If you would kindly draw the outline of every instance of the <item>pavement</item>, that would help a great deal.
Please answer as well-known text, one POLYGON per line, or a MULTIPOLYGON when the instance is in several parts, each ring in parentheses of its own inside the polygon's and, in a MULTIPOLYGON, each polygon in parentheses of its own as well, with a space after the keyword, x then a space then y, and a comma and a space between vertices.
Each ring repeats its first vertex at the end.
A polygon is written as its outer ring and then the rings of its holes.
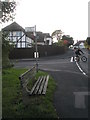
MULTIPOLYGON (((76 62, 69 63, 71 62, 66 62, 65 64, 63 59, 63 62, 59 63, 58 67, 55 67, 53 64, 54 68, 53 70, 51 67, 48 69, 45 70, 55 79, 55 80, 57 84, 57 86, 56 90, 54 94, 54 107, 55 107, 58 114, 59 118, 70 118, 68 119, 73 118, 71 119, 76 118, 88 118, 88 109, 86 99, 88 98, 84 99, 84 102, 82 102, 81 94, 83 93, 83 97, 87 94, 88 88, 88 78, 80 72, 75 63, 76 62), (77 99, 77 95, 80 96, 79 98, 78 96, 78 100, 75 99, 77 99), (80 101, 80 105, 79 102, 76 101, 80 101), (78 94, 79 92, 79 95, 78 94)), ((47 68, 47 66, 43 67, 46 68, 47 68)))
MULTIPOLYGON (((86 77, 81 75, 82 74, 77 75, 77 74, 72 73, 72 77, 71 74, 71 73, 64 72, 64 75, 62 70, 62 73, 61 71, 59 72, 60 71, 55 72, 57 71, 54 71, 50 72, 50 73, 56 81, 57 85, 56 91, 54 95, 54 105, 58 114, 59 118, 70 118, 68 119, 73 118, 87 118, 88 116, 88 109, 84 108, 84 104, 85 104, 87 103, 82 104, 81 106, 77 104, 78 102, 75 105, 75 93, 88 91, 88 87, 87 89, 88 83, 86 77), (73 79, 74 78, 76 79, 73 79)), ((77 100, 81 102, 82 100, 78 98, 79 99, 77 100)), ((83 101, 85 102, 85 100, 83 101)))

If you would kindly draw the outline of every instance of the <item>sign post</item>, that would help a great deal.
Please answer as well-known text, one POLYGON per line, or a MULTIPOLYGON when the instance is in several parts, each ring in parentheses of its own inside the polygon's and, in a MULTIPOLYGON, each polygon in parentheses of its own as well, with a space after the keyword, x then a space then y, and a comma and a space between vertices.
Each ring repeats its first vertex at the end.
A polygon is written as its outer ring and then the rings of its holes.
POLYGON ((90 0, 88 3, 88 37, 90 37, 90 0))
POLYGON ((35 29, 34 33, 35 39, 35 43, 36 55, 36 72, 38 72, 38 58, 37 45, 37 41, 36 30, 36 26, 35 24, 35 29))
POLYGON ((26 32, 30 32, 34 34, 35 40, 35 50, 34 54, 36 61, 36 70, 38 73, 38 55, 39 57, 37 50, 37 40, 36 29, 36 25, 32 27, 26 27, 25 30, 26 32))

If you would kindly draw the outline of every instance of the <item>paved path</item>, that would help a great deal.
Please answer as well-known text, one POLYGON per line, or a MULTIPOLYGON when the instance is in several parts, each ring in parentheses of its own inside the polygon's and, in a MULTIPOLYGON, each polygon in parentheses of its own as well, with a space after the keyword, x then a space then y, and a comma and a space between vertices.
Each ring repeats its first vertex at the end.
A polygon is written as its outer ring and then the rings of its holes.
POLYGON ((80 105, 80 109, 79 107, 78 109, 79 105, 75 104, 75 92, 87 92, 88 90, 88 81, 87 77, 82 74, 79 70, 74 62, 72 63, 71 64, 68 59, 68 62, 64 63, 64 59, 63 62, 59 63, 57 67, 56 66, 55 64, 51 66, 51 65, 47 67, 48 66, 43 66, 43 69, 49 72, 53 77, 56 81, 57 85, 56 91, 54 95, 54 105, 58 114, 59 117, 62 118, 87 118, 88 116, 88 110, 87 103, 85 103, 86 100, 87 99, 84 99, 84 104, 83 103, 81 107, 80 105), (84 109, 84 105, 85 104, 85 107, 84 109))
MULTIPOLYGON (((54 105, 58 114, 59 117, 62 118, 88 118, 88 104, 87 102, 89 93, 88 95, 88 91, 88 77, 81 72, 78 68, 76 62, 71 62, 70 58, 66 58, 64 59, 60 59, 59 62, 52 63, 52 60, 49 64, 43 65, 41 65, 40 68, 49 72, 53 77, 56 81, 57 85, 57 87, 56 91, 54 95, 54 105)), ((80 63, 85 71, 86 70, 88 70, 87 67, 86 63, 80 63)), ((84 72, 87 73, 86 71, 84 72)))

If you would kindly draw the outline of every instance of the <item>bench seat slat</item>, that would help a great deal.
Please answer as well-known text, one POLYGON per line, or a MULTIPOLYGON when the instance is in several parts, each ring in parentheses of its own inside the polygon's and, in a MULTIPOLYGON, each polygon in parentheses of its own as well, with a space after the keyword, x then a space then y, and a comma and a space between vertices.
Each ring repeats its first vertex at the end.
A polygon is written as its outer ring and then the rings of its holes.
POLYGON ((43 75, 39 81, 39 83, 38 83, 36 88, 35 89, 34 93, 32 94, 37 94, 38 91, 43 79, 43 75))
POLYGON ((32 94, 34 91, 38 83, 41 78, 39 77, 38 79, 31 90, 29 94, 29 95, 33 95, 32 94))
POLYGON ((38 92, 39 95, 42 93, 43 87, 45 83, 46 75, 45 77, 44 75, 43 80, 38 92))
POLYGON ((42 94, 45 95, 48 83, 49 78, 49 74, 46 79, 46 81, 43 89, 42 94))

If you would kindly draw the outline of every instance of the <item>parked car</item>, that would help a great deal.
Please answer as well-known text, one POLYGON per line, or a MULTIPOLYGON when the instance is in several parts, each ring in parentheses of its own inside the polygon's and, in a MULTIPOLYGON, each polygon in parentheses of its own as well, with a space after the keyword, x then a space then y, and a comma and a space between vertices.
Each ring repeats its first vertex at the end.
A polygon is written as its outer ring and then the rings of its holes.
POLYGON ((75 46, 71 45, 68 47, 72 50, 75 48, 73 47, 75 46))

